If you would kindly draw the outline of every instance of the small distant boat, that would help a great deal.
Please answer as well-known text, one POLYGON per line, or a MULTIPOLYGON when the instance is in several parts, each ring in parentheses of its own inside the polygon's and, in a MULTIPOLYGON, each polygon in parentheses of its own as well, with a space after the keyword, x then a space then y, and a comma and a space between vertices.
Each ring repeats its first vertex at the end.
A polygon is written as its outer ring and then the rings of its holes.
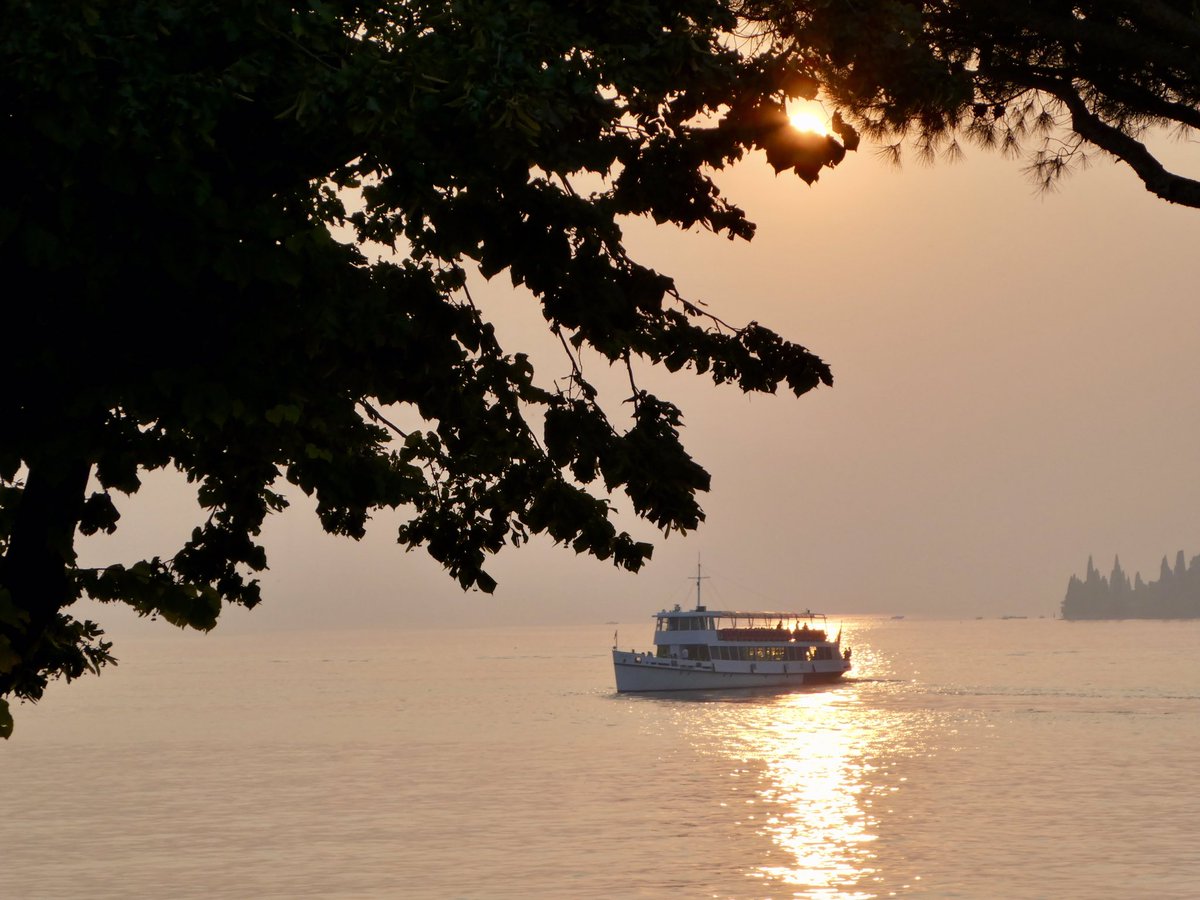
POLYGON ((1020 615, 1005 615, 1001 616, 1001 620, 1025 619, 1029 616, 1020 615))
POLYGON ((831 641, 825 615, 811 612, 781 612, 711 611, 700 603, 700 583, 703 577, 697 568, 697 604, 695 610, 683 610, 678 606, 655 614, 654 652, 623 651, 614 646, 612 652, 617 692, 643 692, 745 688, 780 688, 838 681, 851 667, 851 649, 841 649, 841 630, 831 641))
POLYGON ((905 615, 894 615, 890 617, 893 620, 901 620, 905 619, 905 615))

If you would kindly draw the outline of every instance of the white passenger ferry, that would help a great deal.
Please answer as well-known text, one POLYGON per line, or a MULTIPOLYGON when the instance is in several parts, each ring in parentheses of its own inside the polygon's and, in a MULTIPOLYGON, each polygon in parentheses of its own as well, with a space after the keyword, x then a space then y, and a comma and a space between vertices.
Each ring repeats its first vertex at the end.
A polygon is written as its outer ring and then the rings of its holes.
POLYGON ((640 692, 742 688, 784 688, 839 680, 851 667, 851 650, 841 648, 841 630, 830 640, 826 616, 817 613, 712 611, 699 603, 699 572, 697 576, 697 607, 693 610, 663 610, 657 613, 652 652, 623 651, 612 647, 617 692, 640 692))

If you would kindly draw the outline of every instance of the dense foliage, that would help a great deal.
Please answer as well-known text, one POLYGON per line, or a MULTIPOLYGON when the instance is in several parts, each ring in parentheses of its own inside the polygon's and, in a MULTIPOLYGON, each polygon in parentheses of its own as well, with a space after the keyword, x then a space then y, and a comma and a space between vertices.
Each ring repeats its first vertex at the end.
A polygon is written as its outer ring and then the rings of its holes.
POLYGON ((51 677, 72 678, 112 660, 99 626, 67 611, 83 593, 190 627, 212 628, 223 603, 257 604, 265 554, 257 538, 266 515, 284 508, 283 480, 314 497, 325 529, 358 538, 374 508, 405 508, 400 544, 425 547, 463 585, 492 590, 485 555, 536 534, 634 570, 652 551, 610 522, 615 497, 666 532, 696 528, 709 477, 679 443, 680 410, 636 385, 637 361, 693 370, 746 391, 807 391, 832 377, 822 360, 757 324, 731 329, 678 295, 671 279, 631 260, 622 244, 620 218, 637 215, 748 240, 754 226, 719 194, 709 175, 757 147, 810 180, 845 152, 836 139, 794 139, 782 106, 799 81, 779 57, 729 39, 737 23, 728 3, 710 1, 522 2, 263 3, 258 0, 101 0, 69 2, 5 0, 0 31, 2 167, 13 179, 0 201, 0 255, 9 285, 24 286, 6 309, 6 349, 0 357, 0 694, 36 700, 51 677), (173 466, 197 485, 201 521, 175 556, 92 569, 75 565, 75 536, 117 529, 119 496, 139 490, 139 472, 173 466), (504 277, 533 295, 566 353, 564 369, 539 382, 526 354, 505 350, 467 291, 468 272, 504 277), (576 363, 585 349, 629 370, 630 388, 612 419, 576 363), (336 229, 352 228, 356 241, 335 241, 336 229), (402 431, 393 421, 425 423, 402 431))

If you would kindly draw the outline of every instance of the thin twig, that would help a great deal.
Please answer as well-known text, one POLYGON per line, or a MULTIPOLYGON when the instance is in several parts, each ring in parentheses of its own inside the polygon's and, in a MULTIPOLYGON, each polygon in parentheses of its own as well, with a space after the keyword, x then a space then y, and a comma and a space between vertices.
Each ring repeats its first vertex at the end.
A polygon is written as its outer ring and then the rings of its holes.
POLYGON ((381 423, 403 438, 407 439, 408 433, 401 429, 386 418, 373 406, 365 400, 360 400, 359 403, 365 410, 368 416, 372 421, 381 423))

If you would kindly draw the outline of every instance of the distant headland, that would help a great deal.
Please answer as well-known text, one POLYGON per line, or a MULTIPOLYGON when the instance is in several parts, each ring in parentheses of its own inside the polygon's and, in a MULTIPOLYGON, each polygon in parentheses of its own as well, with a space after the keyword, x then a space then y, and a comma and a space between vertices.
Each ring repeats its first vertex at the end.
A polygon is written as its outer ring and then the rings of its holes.
POLYGON ((1174 569, 1164 555, 1158 580, 1146 584, 1138 572, 1132 583, 1116 557, 1111 575, 1106 578, 1100 574, 1089 556, 1086 577, 1082 580, 1072 574, 1062 606, 1062 618, 1067 619, 1169 619, 1200 618, 1200 556, 1194 556, 1188 565, 1182 550, 1177 553, 1174 569))

